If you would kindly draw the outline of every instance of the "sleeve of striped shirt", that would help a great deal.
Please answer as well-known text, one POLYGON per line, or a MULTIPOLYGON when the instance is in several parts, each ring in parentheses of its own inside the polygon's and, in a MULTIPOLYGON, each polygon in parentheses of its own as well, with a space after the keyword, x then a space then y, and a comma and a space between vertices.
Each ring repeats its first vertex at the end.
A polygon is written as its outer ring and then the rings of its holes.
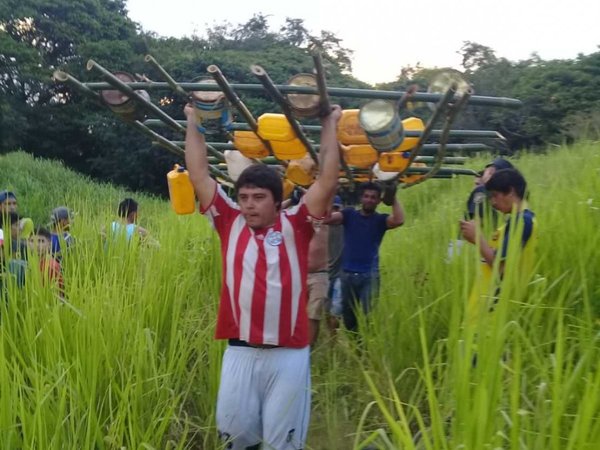
POLYGON ((214 228, 220 233, 226 229, 240 213, 239 206, 232 200, 228 197, 220 185, 218 185, 213 198, 209 206, 201 211, 211 222, 214 228))
POLYGON ((316 218, 310 215, 307 207, 302 200, 299 204, 292 208, 289 208, 286 212, 288 218, 292 223, 295 230, 306 234, 309 238, 313 235, 315 224, 321 222, 325 218, 316 218))

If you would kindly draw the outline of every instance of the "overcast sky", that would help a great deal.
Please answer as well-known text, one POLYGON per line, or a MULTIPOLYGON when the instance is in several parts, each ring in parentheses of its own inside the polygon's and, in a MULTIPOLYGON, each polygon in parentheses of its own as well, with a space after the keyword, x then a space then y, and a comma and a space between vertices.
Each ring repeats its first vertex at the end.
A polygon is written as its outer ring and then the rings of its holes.
POLYGON ((270 23, 274 31, 283 23, 286 17, 304 19, 305 26, 314 33, 324 30, 330 31, 343 40, 342 45, 354 50, 353 73, 356 78, 372 83, 394 81, 403 66, 420 64, 426 67, 460 67, 460 57, 457 52, 465 40, 474 41, 493 48, 498 56, 514 60, 526 59, 535 51, 544 59, 575 58, 579 53, 588 54, 600 50, 600 0, 473 0, 451 1, 438 0, 422 1, 382 0, 354 1, 298 0, 228 0, 213 1, 171 0, 165 1, 127 0, 130 18, 140 23, 146 31, 153 31, 162 36, 204 35, 205 28, 227 21, 235 25, 245 22, 258 12, 270 16, 270 23))

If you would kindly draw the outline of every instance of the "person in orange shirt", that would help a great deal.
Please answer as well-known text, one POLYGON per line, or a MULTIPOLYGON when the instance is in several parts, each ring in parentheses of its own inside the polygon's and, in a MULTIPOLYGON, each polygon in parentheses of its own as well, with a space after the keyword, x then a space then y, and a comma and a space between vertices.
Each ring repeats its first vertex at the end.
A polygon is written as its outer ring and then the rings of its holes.
POLYGON ((52 256, 51 247, 52 237, 50 231, 42 227, 38 227, 28 241, 29 250, 36 253, 39 259, 39 265, 42 276, 42 280, 44 284, 53 283, 58 287, 60 296, 64 297, 64 282, 60 263, 52 256))

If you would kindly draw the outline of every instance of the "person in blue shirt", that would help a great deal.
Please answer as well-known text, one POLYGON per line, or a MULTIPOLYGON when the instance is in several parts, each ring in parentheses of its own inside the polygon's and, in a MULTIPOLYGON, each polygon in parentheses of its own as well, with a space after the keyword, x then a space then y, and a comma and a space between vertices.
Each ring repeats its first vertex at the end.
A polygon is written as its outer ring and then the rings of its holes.
POLYGON ((50 223, 49 225, 51 233, 51 255, 60 262, 65 251, 74 244, 74 239, 70 233, 70 227, 73 216, 73 213, 65 206, 60 206, 53 209, 50 215, 50 223))
MULTIPOLYGON (((138 237, 142 243, 153 246, 158 246, 158 242, 150 238, 148 231, 137 224, 139 206, 137 201, 131 198, 126 198, 118 205, 118 212, 119 220, 111 222, 109 233, 115 241, 123 239, 128 243, 138 237)), ((106 233, 103 229, 102 235, 106 238, 106 233)))
POLYGON ((392 210, 392 214, 383 214, 376 211, 377 207, 381 201, 383 189, 380 184, 370 182, 360 185, 360 209, 346 208, 339 212, 333 212, 328 222, 332 224, 343 224, 344 236, 344 247, 342 257, 341 287, 342 293, 342 314, 345 327, 349 330, 357 331, 356 309, 361 308, 366 315, 370 310, 372 299, 378 295, 380 282, 379 273, 379 248, 384 235, 387 230, 399 227, 404 224, 404 211, 396 196, 395 185, 387 189, 384 197, 389 199, 392 210))
POLYGON ((133 198, 126 198, 118 205, 118 215, 120 219, 119 221, 113 221, 111 225, 111 230, 114 236, 123 234, 128 242, 137 234, 142 237, 147 236, 147 231, 141 227, 137 225, 138 208, 138 204, 133 198))

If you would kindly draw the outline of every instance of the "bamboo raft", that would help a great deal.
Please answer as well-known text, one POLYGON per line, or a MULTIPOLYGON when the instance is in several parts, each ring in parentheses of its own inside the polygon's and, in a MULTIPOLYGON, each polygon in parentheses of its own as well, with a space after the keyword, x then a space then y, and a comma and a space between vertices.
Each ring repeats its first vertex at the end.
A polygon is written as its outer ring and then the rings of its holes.
POLYGON ((353 125, 351 139, 358 139, 359 144, 340 142, 340 186, 351 192, 359 182, 375 179, 385 182, 398 181, 404 189, 434 178, 450 178, 460 175, 478 175, 474 170, 455 167, 465 163, 468 157, 454 156, 456 152, 468 153, 492 149, 484 143, 449 143, 449 139, 490 139, 502 142, 504 138, 494 130, 452 130, 452 125, 466 106, 488 106, 519 108, 522 102, 511 98, 476 96, 468 85, 460 87, 455 81, 434 92, 419 92, 413 87, 405 92, 327 87, 320 54, 313 54, 316 75, 307 75, 285 85, 276 85, 262 66, 254 65, 249 68, 259 84, 230 84, 216 64, 206 68, 209 79, 196 82, 178 82, 149 54, 144 60, 163 78, 162 82, 135 79, 124 72, 111 72, 93 60, 88 60, 87 69, 100 76, 103 81, 83 83, 64 71, 54 71, 54 82, 66 84, 78 92, 97 101, 150 139, 154 145, 158 145, 182 160, 184 156, 184 142, 180 139, 185 135, 186 121, 173 118, 152 101, 148 92, 171 90, 173 98, 183 103, 209 97, 222 98, 225 111, 217 127, 206 131, 210 174, 226 184, 235 182, 231 175, 235 171, 225 156, 238 151, 251 163, 266 164, 279 167, 288 184, 308 186, 313 179, 307 170, 302 172, 303 162, 318 170, 318 140, 314 135, 322 130, 320 126, 306 123, 306 118, 310 119, 323 114, 330 109, 330 97, 341 97, 371 101, 393 102, 397 117, 410 102, 428 102, 433 110, 426 124, 415 118, 409 123, 418 126, 411 128, 405 118, 406 128, 400 138, 402 145, 384 153, 375 149, 375 139, 353 125), (240 98, 238 92, 257 95, 268 95, 283 115, 264 115, 256 119, 240 98), (286 141, 266 137, 268 128, 276 118, 287 127, 286 141), (164 130, 179 138, 171 139, 164 136, 164 130), (232 121, 233 111, 237 112, 237 121, 232 121))

